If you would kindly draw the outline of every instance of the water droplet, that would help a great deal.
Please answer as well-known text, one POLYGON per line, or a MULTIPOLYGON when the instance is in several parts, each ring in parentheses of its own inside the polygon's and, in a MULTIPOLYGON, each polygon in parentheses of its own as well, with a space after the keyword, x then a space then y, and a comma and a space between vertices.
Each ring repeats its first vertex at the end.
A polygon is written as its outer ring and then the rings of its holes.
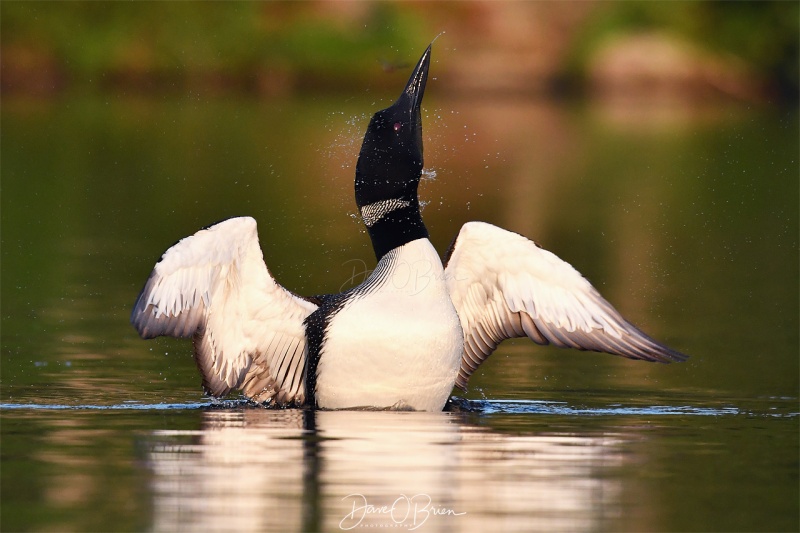
POLYGON ((426 180, 435 180, 437 176, 437 173, 435 169, 427 168, 422 170, 422 172, 421 179, 426 180))

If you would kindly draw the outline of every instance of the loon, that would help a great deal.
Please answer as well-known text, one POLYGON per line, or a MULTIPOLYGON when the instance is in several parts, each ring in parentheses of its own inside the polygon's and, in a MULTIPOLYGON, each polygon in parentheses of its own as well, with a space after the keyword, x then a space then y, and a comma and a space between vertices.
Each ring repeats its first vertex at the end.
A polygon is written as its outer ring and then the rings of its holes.
POLYGON ((144 340, 162 335, 192 339, 195 359, 207 394, 220 399, 236 388, 251 401, 268 406, 334 409, 362 408, 442 411, 455 386, 465 390, 470 377, 505 338, 527 337, 539 344, 610 353, 633 359, 666 363, 686 360, 687 356, 652 339, 623 318, 578 271, 552 253, 520 235, 481 221, 465 223, 442 261, 430 241, 420 213, 418 191, 423 165, 421 105, 430 66, 431 48, 429 44, 395 104, 374 114, 368 125, 355 169, 355 199, 377 258, 377 266, 361 285, 338 294, 302 297, 280 286, 267 269, 259 244, 255 219, 248 217, 231 218, 201 230, 170 247, 155 266, 132 309, 131 322, 144 340))

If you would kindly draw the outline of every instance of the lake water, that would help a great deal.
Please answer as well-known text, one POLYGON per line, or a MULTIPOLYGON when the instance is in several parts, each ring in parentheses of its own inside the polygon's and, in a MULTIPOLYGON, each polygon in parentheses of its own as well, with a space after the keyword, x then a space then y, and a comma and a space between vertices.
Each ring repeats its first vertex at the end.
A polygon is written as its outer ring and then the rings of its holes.
POLYGON ((173 242, 215 221, 244 213, 256 217, 267 265, 282 284, 303 295, 336 291, 359 283, 376 262, 351 198, 354 163, 370 113, 391 102, 392 95, 303 97, 269 102, 205 97, 144 99, 115 95, 35 101, 4 99, 2 106, 2 306, 0 528, 4 531, 333 531, 378 528, 424 531, 788 531, 800 529, 798 363, 798 227, 798 116, 796 110, 723 106, 552 104, 523 100, 448 99, 429 84, 424 120, 426 165, 432 172, 419 188, 432 241, 442 253, 465 220, 483 220, 522 233, 573 264, 634 324, 692 357, 684 364, 654 365, 598 354, 558 350, 521 340, 504 343, 473 377, 459 411, 440 413, 271 411, 249 407, 236 398, 214 404, 203 396, 188 342, 169 339, 142 342, 128 323, 130 308, 157 258, 173 242))

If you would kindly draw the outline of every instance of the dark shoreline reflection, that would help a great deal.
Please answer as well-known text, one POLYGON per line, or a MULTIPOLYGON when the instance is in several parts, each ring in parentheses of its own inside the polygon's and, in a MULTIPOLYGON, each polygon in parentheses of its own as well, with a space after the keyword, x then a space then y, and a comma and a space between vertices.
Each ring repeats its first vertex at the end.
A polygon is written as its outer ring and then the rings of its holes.
POLYGON ((486 531, 501 526, 504 531, 540 530, 568 531, 597 529, 621 512, 622 480, 614 472, 635 459, 623 446, 630 438, 619 432, 508 434, 470 422, 469 414, 365 411, 323 411, 238 409, 205 411, 200 430, 158 430, 147 436, 147 461, 152 474, 153 530, 328 531, 381 527, 422 528, 426 531, 486 531))

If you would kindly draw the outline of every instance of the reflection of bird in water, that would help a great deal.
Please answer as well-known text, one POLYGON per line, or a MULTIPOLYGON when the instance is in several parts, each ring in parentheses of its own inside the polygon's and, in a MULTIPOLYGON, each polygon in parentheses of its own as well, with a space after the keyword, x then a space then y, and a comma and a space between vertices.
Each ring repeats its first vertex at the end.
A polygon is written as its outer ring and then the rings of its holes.
POLYGON ((667 362, 684 360, 686 356, 657 342, 629 323, 570 265, 522 236, 483 222, 467 222, 461 229, 442 263, 421 218, 418 191, 423 165, 421 105, 430 65, 430 45, 419 61, 397 102, 371 117, 356 166, 355 198, 379 263, 361 285, 342 293, 310 297, 297 296, 280 286, 268 272, 260 250, 255 221, 248 217, 228 219, 200 231, 169 248, 155 267, 132 310, 131 321, 144 339, 162 335, 193 338, 195 358, 207 393, 220 397, 237 388, 255 402, 278 405, 308 405, 325 408, 368 407, 441 411, 455 385, 464 389, 470 376, 504 339, 527 336, 537 343, 605 352, 648 361, 667 362))
POLYGON ((619 431, 509 433, 472 423, 468 415, 445 413, 252 409, 213 409, 202 413, 202 426, 197 430, 162 430, 146 437, 147 465, 152 472, 153 530, 317 531, 360 530, 365 527, 413 527, 415 519, 420 531, 490 531, 502 519, 503 530, 581 531, 597 529, 621 512, 622 482, 618 469, 637 460, 629 445, 636 438, 619 431), (379 512, 380 507, 397 505, 394 517, 379 512))

